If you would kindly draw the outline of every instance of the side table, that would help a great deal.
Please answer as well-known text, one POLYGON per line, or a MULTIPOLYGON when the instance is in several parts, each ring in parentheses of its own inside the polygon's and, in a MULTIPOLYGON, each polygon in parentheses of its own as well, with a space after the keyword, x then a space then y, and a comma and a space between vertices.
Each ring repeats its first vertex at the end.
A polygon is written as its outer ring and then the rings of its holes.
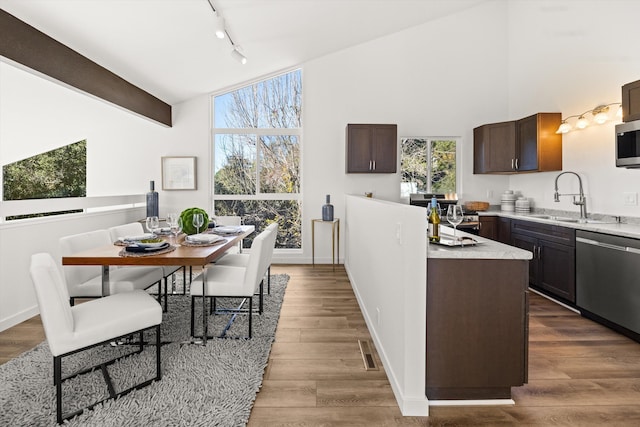
POLYGON ((339 263, 339 246, 340 224, 340 218, 335 218, 331 221, 325 221, 321 219, 311 219, 312 233, 312 264, 315 268, 315 223, 331 223, 332 250, 332 263, 333 271, 335 271, 335 262, 336 247, 337 249, 337 257, 339 263))

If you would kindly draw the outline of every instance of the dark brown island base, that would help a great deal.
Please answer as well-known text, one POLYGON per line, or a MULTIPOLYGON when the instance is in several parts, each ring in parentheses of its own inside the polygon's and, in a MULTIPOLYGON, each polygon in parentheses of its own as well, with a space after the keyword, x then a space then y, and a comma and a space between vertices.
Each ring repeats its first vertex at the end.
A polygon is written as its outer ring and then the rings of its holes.
MULTIPOLYGON (((530 252, 458 231, 457 236, 469 236, 479 242, 474 246, 452 247, 429 244, 427 270, 427 327, 426 394, 429 400, 466 400, 511 399, 511 388, 527 383, 528 365, 528 273, 530 252)), ((443 227, 444 237, 454 231, 443 227)))

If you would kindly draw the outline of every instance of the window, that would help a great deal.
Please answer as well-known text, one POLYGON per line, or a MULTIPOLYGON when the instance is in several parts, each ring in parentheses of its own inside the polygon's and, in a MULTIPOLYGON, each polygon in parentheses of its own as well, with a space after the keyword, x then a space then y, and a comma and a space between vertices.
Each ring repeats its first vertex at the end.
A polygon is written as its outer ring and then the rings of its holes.
MULTIPOLYGON (((66 146, 43 153, 3 166, 3 201, 18 200, 75 197, 86 197, 86 139, 66 146)), ((74 210, 73 211, 45 212, 27 215, 9 216, 5 220, 11 220, 79 212, 83 210, 74 210)))
POLYGON ((423 192, 430 193, 457 193, 456 168, 456 152, 457 138, 430 138, 401 138, 401 145, 401 197, 408 198, 411 193, 423 192))
MULTIPOLYGON (((253 224, 259 232, 272 222, 279 222, 279 231, 276 248, 301 249, 300 145, 302 132, 301 117, 302 113, 301 69, 213 97, 214 120, 213 137, 213 216, 241 216, 245 224, 253 224)), ((250 241, 245 241, 245 246, 250 246, 250 241)))

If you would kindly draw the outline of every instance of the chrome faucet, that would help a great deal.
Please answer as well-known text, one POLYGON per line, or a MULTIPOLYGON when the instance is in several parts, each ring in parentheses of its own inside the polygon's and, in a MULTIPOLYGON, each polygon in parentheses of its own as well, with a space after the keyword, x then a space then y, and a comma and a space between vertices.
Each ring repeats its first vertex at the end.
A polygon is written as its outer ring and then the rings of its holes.
POLYGON ((570 171, 566 171, 557 175, 555 179, 555 184, 554 201, 559 203, 559 196, 573 196, 573 205, 580 205, 580 219, 587 219, 586 199, 584 195, 582 181, 580 177, 577 173, 570 171), (564 174, 571 174, 575 175, 578 179, 579 185, 579 194, 560 194, 558 191, 558 178, 564 174))

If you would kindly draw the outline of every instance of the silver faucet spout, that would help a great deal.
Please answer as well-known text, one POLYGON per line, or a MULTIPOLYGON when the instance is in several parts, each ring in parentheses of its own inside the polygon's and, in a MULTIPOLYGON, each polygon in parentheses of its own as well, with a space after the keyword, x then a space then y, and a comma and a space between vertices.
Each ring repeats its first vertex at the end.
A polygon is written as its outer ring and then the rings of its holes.
POLYGON ((584 195, 583 187, 581 177, 577 173, 570 171, 565 171, 557 175, 555 179, 555 184, 554 201, 559 203, 559 196, 564 195, 569 195, 573 196, 573 204, 580 206, 580 219, 586 219, 587 217, 586 199, 584 195), (558 190, 558 180, 560 176, 565 174, 572 174, 576 176, 578 180, 579 184, 579 194, 560 194, 558 190), (576 195, 578 197, 576 200, 576 195))

